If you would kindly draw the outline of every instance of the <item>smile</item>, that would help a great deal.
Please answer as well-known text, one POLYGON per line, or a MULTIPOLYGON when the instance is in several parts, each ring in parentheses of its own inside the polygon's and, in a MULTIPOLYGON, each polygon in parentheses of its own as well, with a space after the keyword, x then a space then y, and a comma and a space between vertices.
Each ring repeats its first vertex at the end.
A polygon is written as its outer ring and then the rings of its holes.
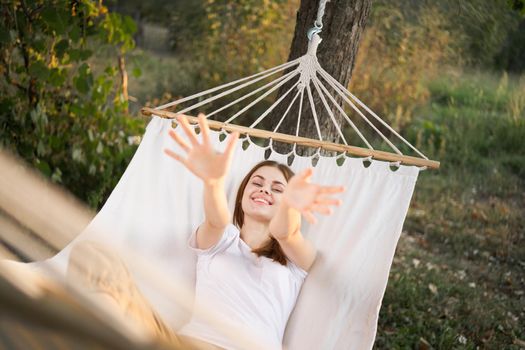
POLYGON ((252 200, 257 203, 268 205, 273 205, 270 202, 262 198, 253 198, 252 200))

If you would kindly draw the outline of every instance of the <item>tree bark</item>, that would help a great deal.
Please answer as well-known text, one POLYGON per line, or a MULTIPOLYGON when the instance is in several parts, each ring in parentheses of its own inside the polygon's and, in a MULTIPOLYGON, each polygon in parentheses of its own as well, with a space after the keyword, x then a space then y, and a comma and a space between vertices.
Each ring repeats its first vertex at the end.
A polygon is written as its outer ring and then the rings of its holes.
MULTIPOLYGON (((348 86, 354 66, 360 40, 370 13, 372 0, 331 0, 326 5, 321 36, 322 40, 318 49, 317 56, 321 66, 344 86, 348 86)), ((319 0, 302 0, 297 15, 297 20, 293 39, 288 60, 293 60, 305 54, 308 46, 307 32, 313 25, 317 15, 319 0)), ((338 133, 315 90, 311 83, 312 90, 314 97, 314 105, 318 116, 320 128, 323 140, 327 141, 338 142, 339 138, 338 133)), ((299 136, 318 139, 318 134, 305 92, 299 136)), ((298 102, 297 100, 277 132, 295 135, 297 126, 298 102)), ((272 112, 267 119, 271 126, 275 126, 291 102, 294 93, 290 93, 272 112)), ((276 144, 275 147, 279 152, 288 153, 292 146, 284 144, 276 144)), ((292 83, 286 83, 278 90, 277 99, 291 87, 292 83)), ((334 115, 340 126, 343 118, 333 106, 334 115)), ((309 154, 312 150, 308 151, 298 146, 297 150, 299 154, 309 154)), ((337 102, 341 105, 342 99, 333 94, 337 102)), ((333 90, 325 85, 330 93, 333 90)))

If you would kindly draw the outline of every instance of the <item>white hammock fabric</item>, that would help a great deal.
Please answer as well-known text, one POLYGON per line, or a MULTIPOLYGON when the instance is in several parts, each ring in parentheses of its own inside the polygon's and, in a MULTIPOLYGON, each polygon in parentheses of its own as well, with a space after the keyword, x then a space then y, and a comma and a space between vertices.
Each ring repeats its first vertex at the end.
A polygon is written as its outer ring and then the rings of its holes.
MULTIPOLYGON (((373 160, 368 168, 364 166, 363 159, 346 157, 341 167, 337 165, 335 157, 321 157, 314 170, 313 182, 329 185, 343 185, 347 187, 341 207, 337 208, 332 216, 318 216, 320 222, 310 226, 304 221, 303 233, 318 249, 318 257, 303 287, 286 329, 284 347, 290 349, 371 349, 375 338, 379 311, 386 286, 393 257, 419 171, 419 167, 402 165, 392 172, 389 162, 373 160)), ((64 274, 67 268, 70 249, 76 243, 85 239, 98 240, 115 248, 133 251, 149 262, 169 281, 176 281, 181 289, 194 287, 195 258, 187 247, 187 237, 203 220, 202 183, 184 167, 163 153, 165 147, 175 147, 168 134, 172 121, 154 117, 150 122, 140 145, 123 176, 105 204, 86 230, 56 256, 37 265, 49 264, 64 274)), ((141 290, 170 327, 176 330, 189 320, 189 305, 180 305, 174 296, 154 291, 132 261, 127 260, 141 290)), ((252 166, 264 159, 265 148, 252 144, 244 151, 240 140, 235 149, 231 173, 226 184, 229 202, 232 206, 239 182, 252 166)), ((312 158, 296 156, 291 167, 296 172, 311 166, 312 158)), ((222 150, 226 144, 219 140, 220 132, 210 131, 210 140, 217 150, 222 150)), ((286 164, 287 156, 272 152, 270 158, 286 164)), ((180 127, 175 131, 183 134, 180 127)), ((256 341, 262 349, 263 343, 256 341)))

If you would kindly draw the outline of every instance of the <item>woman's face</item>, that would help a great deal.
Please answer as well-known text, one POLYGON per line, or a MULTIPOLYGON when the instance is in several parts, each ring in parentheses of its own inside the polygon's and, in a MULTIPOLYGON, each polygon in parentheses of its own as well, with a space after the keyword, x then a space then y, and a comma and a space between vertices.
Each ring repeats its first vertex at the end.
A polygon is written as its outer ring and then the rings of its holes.
POLYGON ((275 214, 282 197, 287 181, 283 174, 278 168, 270 166, 262 166, 253 173, 244 190, 241 203, 244 214, 258 221, 270 221, 275 214))

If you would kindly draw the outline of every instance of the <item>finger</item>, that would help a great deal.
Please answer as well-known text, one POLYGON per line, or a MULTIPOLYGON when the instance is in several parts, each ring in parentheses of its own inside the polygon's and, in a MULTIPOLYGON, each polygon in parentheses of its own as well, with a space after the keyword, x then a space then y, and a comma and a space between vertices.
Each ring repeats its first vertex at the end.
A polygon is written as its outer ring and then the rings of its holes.
POLYGON ((183 165, 188 166, 186 159, 183 158, 183 157, 176 153, 168 149, 164 149, 164 153, 182 163, 183 165))
POLYGON ((235 133, 230 134, 227 146, 226 147, 225 152, 224 152, 226 160, 229 161, 233 153, 233 150, 236 143, 239 137, 239 133, 237 132, 233 132, 235 133))
POLYGON ((199 145, 199 144, 198 140, 194 131, 189 124, 188 120, 186 116, 179 115, 178 117, 177 115, 177 119, 185 132, 190 141, 194 146, 199 145))
POLYGON ((305 179, 303 180, 308 180, 312 175, 313 174, 313 170, 312 168, 308 168, 304 170, 299 174, 299 177, 305 179))
POLYGON ((306 220, 311 224, 315 224, 317 221, 317 220, 313 214, 309 211, 303 211, 302 213, 306 220))
POLYGON ((310 211, 314 211, 319 213, 323 215, 331 215, 333 211, 332 210, 330 207, 323 205, 317 205, 313 204, 309 209, 310 211))
POLYGON ((200 113, 198 116, 200 129, 201 130, 202 140, 204 145, 209 145, 209 128, 206 117, 204 114, 200 113))
POLYGON ((184 151, 189 152, 191 148, 190 147, 174 130, 170 130, 169 133, 170 136, 184 151))
POLYGON ((317 198, 314 202, 315 205, 322 205, 339 206, 342 204, 342 200, 338 199, 326 198, 317 198))
POLYGON ((329 193, 340 193, 345 191, 347 189, 343 186, 321 186, 319 192, 320 193, 326 194, 329 193))

